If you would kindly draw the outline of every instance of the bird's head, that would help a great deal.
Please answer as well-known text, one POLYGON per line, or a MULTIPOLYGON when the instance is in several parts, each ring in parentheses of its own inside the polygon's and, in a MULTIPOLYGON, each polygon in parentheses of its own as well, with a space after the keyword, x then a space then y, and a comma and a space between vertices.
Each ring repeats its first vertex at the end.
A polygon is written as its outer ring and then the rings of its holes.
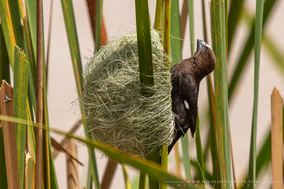
POLYGON ((216 63, 216 58, 214 53, 211 47, 205 42, 199 39, 197 39, 197 47, 196 51, 194 55, 198 58, 199 58, 198 65, 197 65, 202 73, 202 75, 203 77, 210 73, 214 70, 216 63))

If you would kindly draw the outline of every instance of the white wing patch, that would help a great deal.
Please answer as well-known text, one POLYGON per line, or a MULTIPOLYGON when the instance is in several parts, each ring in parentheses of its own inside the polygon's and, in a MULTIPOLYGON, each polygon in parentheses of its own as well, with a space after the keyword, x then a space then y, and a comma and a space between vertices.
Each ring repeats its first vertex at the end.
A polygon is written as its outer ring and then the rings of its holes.
POLYGON ((190 108, 188 103, 184 100, 184 102, 185 108, 189 110, 190 108))

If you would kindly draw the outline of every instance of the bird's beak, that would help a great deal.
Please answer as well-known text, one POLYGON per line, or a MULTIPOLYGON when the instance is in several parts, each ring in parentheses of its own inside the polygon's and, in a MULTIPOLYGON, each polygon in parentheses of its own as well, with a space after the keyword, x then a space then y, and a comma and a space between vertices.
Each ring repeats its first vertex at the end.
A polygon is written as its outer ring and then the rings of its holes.
POLYGON ((199 39, 197 39, 197 47, 196 51, 198 52, 203 49, 203 48, 207 43, 199 39))

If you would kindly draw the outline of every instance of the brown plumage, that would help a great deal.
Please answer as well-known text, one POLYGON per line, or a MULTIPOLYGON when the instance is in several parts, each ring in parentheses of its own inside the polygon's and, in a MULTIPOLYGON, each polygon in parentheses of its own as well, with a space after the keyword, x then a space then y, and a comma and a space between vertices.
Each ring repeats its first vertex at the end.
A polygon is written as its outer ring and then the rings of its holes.
POLYGON ((195 131, 196 127, 197 113, 198 108, 197 104, 198 100, 199 86, 200 83, 203 78, 214 70, 216 63, 216 58, 214 53, 212 49, 208 44, 203 41, 198 39, 197 42, 197 49, 194 55, 187 59, 180 61, 176 65, 172 67, 171 71, 172 77, 172 85, 173 87, 171 92, 172 104, 172 109, 175 119, 175 135, 172 142, 168 148, 168 152, 169 154, 174 144, 188 131, 189 127, 193 138, 195 131))

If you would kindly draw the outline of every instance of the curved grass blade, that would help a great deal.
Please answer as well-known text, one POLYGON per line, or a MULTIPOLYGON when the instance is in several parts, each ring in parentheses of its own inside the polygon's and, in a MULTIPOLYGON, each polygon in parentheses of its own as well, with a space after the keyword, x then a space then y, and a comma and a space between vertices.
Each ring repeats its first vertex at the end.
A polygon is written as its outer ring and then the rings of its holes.
MULTIPOLYGON (((69 46, 71 56, 76 83, 78 95, 79 98, 81 98, 83 89, 82 84, 83 77, 82 74, 82 66, 79 48, 77 34, 73 9, 73 5, 71 0, 61 0, 65 23, 69 46)), ((93 149, 91 149, 88 145, 89 160, 92 173, 92 177, 94 181, 96 189, 99 189, 100 187, 97 168, 96 159, 95 154, 93 149)), ((82 104, 80 104, 81 108, 82 119, 84 127, 86 138, 91 138, 91 134, 88 131, 88 126, 85 117, 85 111, 82 104)))
MULTIPOLYGON (((252 50, 254 42, 255 29, 255 25, 252 25, 251 28, 251 32, 244 47, 240 57, 233 72, 232 77, 229 84, 228 95, 229 102, 230 102, 235 89, 238 83, 243 70, 246 65, 248 58, 252 50)), ((264 29, 265 27, 265 25, 270 13, 274 6, 277 1, 278 0, 266 0, 264 4, 263 17, 263 21, 262 25, 264 29)))
POLYGON ((273 62, 280 72, 281 72, 282 76, 284 75, 284 58, 283 54, 280 50, 281 48, 277 46, 278 45, 274 42, 273 42, 272 38, 268 35, 264 33, 263 36, 262 42, 266 51, 271 57, 273 60, 273 62))
MULTIPOLYGON (((230 151, 230 146, 228 116, 228 100, 227 77, 226 49, 226 34, 225 11, 225 2, 223 1, 211 0, 211 22, 212 42, 212 46, 216 56, 216 66, 214 72, 215 93, 216 115, 217 132, 218 140, 219 160, 220 172, 221 180, 231 180, 231 174, 230 151)), ((222 185, 222 188, 230 188, 230 183, 225 183, 227 184, 222 185)))
MULTIPOLYGON (((13 105, 14 117, 25 119, 27 114, 26 113, 27 108, 26 105, 28 86, 28 72, 29 64, 26 60, 26 56, 25 55, 20 49, 18 46, 15 46, 14 51, 15 52, 14 59, 14 80, 13 101, 13 105)), ((26 129, 25 125, 23 125, 15 123, 16 140, 17 146, 17 156, 18 162, 19 176, 20 188, 23 188, 24 184, 24 178, 25 156, 25 147, 26 129)))
MULTIPOLYGON (((263 36, 262 41, 263 45, 266 50, 266 52, 270 55, 273 60, 273 63, 275 63, 275 65, 281 73, 283 76, 284 74, 284 57, 280 51, 279 49, 281 49, 275 42, 271 37, 272 36, 268 35, 264 30, 263 32, 263 36)), ((250 26, 254 23, 251 21, 254 21, 253 17, 249 15, 250 14, 246 11, 243 11, 242 18, 243 21, 249 26, 250 26)))
POLYGON ((56 129, 48 127, 44 125, 38 124, 22 119, 8 116, 0 115, 0 119, 4 121, 17 123, 26 124, 34 127, 39 128, 45 129, 56 133, 64 135, 70 138, 72 138, 84 143, 88 146, 95 148, 105 153, 109 157, 119 162, 122 162, 131 166, 138 169, 154 178, 171 186, 175 188, 191 189, 195 189, 200 188, 190 185, 186 181, 171 174, 162 169, 161 166, 151 161, 124 153, 116 149, 111 146, 103 144, 99 142, 89 138, 83 139, 72 134, 56 129))
MULTIPOLYGON (((256 167, 256 142, 257 122, 258 102, 259 81, 260 54, 261 50, 262 32, 263 11, 264 2, 263 0, 259 0, 257 1, 256 2, 256 12, 255 33, 254 47, 255 51, 255 59, 254 80, 254 99, 252 124, 251 137, 250 155, 249 162, 249 171, 248 178, 251 182, 256 180, 256 173, 255 175, 256 167)), ((252 184, 248 184, 248 188, 250 188, 254 189, 256 185, 252 184)))

